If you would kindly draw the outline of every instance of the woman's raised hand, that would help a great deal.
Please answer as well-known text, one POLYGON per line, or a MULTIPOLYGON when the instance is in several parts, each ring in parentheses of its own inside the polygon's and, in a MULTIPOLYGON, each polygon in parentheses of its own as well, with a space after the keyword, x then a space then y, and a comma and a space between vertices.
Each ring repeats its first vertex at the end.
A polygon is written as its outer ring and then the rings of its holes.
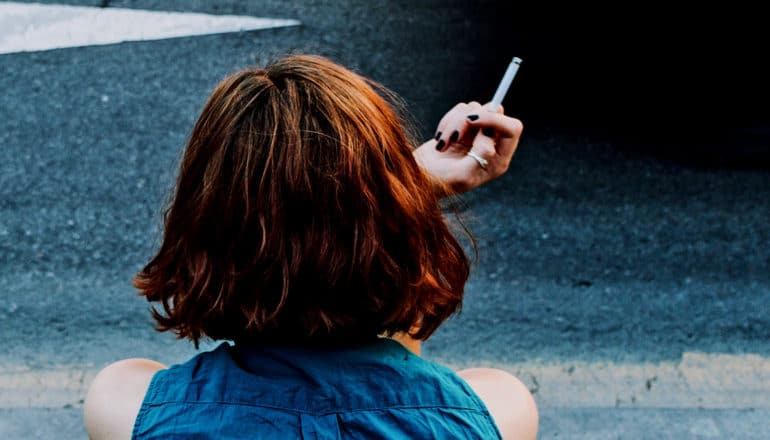
POLYGON ((476 102, 458 104, 445 114, 438 126, 435 138, 425 143, 414 151, 415 158, 425 171, 446 184, 455 192, 462 192, 470 190, 498 177, 506 172, 518 144, 523 127, 522 123, 517 119, 504 115, 502 107, 492 111, 488 105, 484 106, 476 102))

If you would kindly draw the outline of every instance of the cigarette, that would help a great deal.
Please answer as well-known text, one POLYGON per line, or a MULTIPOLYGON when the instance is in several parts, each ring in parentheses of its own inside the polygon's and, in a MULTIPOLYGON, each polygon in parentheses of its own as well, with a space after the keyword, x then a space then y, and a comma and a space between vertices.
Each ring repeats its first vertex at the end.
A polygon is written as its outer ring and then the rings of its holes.
POLYGON ((519 69, 522 59, 514 56, 506 71, 490 103, 493 109, 498 109, 502 102, 509 88, 519 69))

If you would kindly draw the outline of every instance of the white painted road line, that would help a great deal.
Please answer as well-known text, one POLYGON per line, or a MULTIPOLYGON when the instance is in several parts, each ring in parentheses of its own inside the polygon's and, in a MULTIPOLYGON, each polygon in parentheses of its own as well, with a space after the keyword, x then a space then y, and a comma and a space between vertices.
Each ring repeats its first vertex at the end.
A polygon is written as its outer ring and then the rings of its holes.
MULTIPOLYGON (((736 355, 697 353, 685 353, 680 361, 653 363, 553 362, 516 364, 510 365, 490 363, 475 365, 497 367, 514 373, 532 389, 540 407, 603 408, 619 407, 645 408, 770 409, 770 358, 754 355, 736 355)), ((94 368, 64 368, 40 370, 0 371, 0 408, 56 408, 80 406, 90 383, 97 372, 94 368)))
POLYGON ((685 352, 679 360, 650 363, 633 363, 569 361, 553 362, 532 362, 517 364, 504 364, 492 362, 469 365, 454 365, 450 362, 441 362, 455 369, 482 366, 500 368, 516 375, 532 390, 539 405, 546 407, 590 408, 595 407, 736 409, 770 408, 770 358, 754 354, 733 354, 685 352))
POLYGON ((0 54, 18 52, 47 50, 60 48, 111 44, 128 41, 140 41, 264 29, 300 25, 298 20, 228 15, 213 15, 197 13, 164 12, 117 8, 103 8, 57 5, 32 4, 11 2, 0 2, 0 54))

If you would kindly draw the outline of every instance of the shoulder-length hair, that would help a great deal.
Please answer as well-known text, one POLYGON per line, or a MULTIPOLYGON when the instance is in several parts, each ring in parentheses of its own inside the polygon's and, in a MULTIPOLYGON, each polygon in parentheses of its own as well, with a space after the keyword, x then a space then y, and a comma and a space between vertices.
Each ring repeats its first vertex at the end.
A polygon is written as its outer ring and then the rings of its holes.
POLYGON ((146 299, 161 304, 151 310, 160 331, 173 330, 178 336, 198 342, 201 337, 250 342, 311 344, 344 343, 406 331, 414 338, 427 339, 461 304, 464 285, 469 275, 469 260, 445 222, 430 178, 413 159, 413 140, 407 135, 402 120, 377 91, 387 94, 387 89, 319 56, 289 56, 262 69, 248 68, 226 78, 213 91, 195 125, 183 155, 175 191, 165 211, 163 240, 157 253, 135 278, 135 285, 146 299))

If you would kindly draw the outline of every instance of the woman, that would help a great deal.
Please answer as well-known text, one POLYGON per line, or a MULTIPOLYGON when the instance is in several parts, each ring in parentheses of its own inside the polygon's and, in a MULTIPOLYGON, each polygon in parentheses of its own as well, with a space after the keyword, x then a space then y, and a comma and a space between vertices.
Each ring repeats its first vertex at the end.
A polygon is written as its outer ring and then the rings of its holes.
POLYGON ((160 331, 172 330, 181 338, 233 341, 171 368, 145 359, 124 360, 104 368, 94 380, 85 403, 85 423, 91 439, 152 438, 502 438, 535 438, 538 413, 530 393, 515 377, 495 369, 471 369, 456 373, 418 357, 420 341, 427 339, 460 305, 469 270, 468 259, 444 221, 438 201, 441 196, 471 189, 506 172, 522 128, 520 122, 474 103, 457 105, 441 120, 436 138, 413 151, 402 122, 379 93, 387 90, 319 56, 290 56, 262 69, 247 69, 230 76, 215 88, 194 128, 183 157, 174 196, 166 211, 163 241, 158 252, 134 280, 142 296, 160 305, 153 312, 160 331))

